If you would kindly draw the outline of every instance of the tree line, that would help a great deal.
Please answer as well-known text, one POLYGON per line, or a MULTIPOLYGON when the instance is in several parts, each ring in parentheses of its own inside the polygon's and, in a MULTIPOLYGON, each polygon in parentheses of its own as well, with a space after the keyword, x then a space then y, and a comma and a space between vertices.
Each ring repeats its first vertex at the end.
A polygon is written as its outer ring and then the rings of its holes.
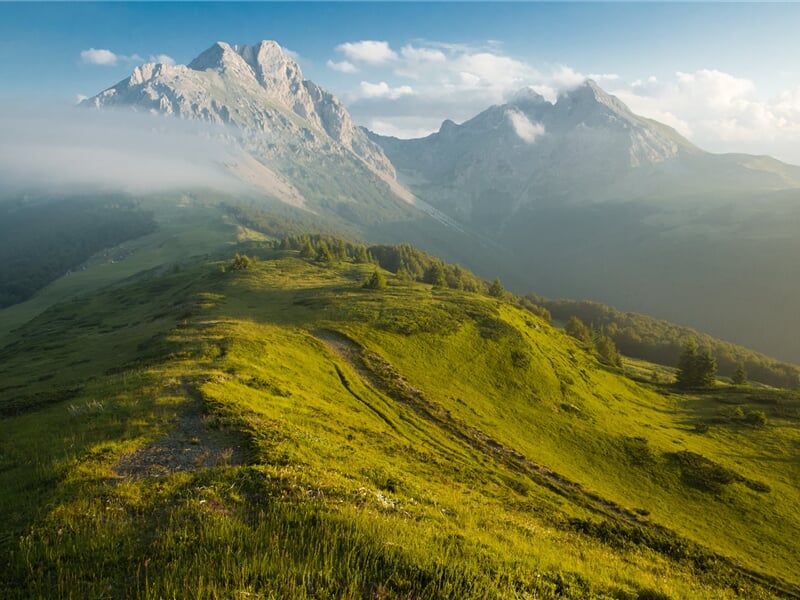
POLYGON ((528 301, 546 308, 556 320, 567 321, 573 316, 604 331, 623 355, 641 359, 668 366, 675 366, 689 340, 694 340, 699 347, 707 348, 715 361, 719 374, 735 380, 742 377, 776 387, 797 388, 800 372, 797 366, 779 361, 751 350, 669 322, 634 313, 623 312, 597 302, 565 300, 550 300, 529 294, 528 301))

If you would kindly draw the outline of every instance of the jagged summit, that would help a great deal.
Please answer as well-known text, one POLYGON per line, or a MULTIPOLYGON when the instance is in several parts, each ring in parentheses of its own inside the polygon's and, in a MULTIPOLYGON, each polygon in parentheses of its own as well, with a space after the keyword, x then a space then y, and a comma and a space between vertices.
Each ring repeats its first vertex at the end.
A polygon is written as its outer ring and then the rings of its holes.
POLYGON ((286 168, 297 162, 315 162, 330 154, 351 156, 385 181, 394 182, 394 169, 379 147, 369 140, 366 133, 355 127, 348 112, 336 96, 305 79, 298 64, 277 42, 266 40, 254 45, 231 45, 219 40, 186 65, 145 64, 135 68, 130 77, 86 100, 81 104, 98 108, 124 106, 200 120, 233 125, 243 131, 251 154, 263 163, 286 168))
POLYGON ((531 107, 537 107, 548 103, 546 99, 541 95, 529 86, 520 89, 511 96, 508 101, 508 105, 513 105, 523 109, 531 107))
POLYGON ((641 121, 621 100, 605 91, 593 80, 587 78, 581 85, 561 93, 555 104, 556 109, 578 114, 584 118, 599 111, 609 113, 626 121, 641 121))

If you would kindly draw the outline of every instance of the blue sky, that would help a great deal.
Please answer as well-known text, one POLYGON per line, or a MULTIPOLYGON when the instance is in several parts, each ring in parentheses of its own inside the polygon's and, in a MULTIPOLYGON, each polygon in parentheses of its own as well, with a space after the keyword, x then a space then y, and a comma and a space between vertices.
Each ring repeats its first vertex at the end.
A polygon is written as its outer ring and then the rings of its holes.
POLYGON ((530 86, 550 98, 589 75, 638 112, 666 122, 709 150, 769 153, 800 164, 800 4, 550 3, 181 3, 0 3, 0 96, 69 104, 80 95, 92 95, 126 77, 137 63, 156 60, 186 63, 217 40, 244 44, 272 38, 297 55, 305 76, 332 90, 346 102, 356 121, 384 133, 411 136, 434 131, 445 117, 463 121, 492 103, 502 102, 521 87, 530 86))

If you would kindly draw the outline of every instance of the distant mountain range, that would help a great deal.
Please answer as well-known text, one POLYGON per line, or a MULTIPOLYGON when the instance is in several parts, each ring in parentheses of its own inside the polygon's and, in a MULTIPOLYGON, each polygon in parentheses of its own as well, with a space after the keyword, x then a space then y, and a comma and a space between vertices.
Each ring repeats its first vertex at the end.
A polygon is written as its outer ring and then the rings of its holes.
POLYGON ((478 229, 499 232, 523 209, 562 208, 609 202, 640 201, 663 204, 664 200, 686 199, 686 195, 737 193, 800 187, 800 169, 771 159, 744 155, 715 155, 704 152, 666 125, 635 115, 621 101, 603 91, 596 83, 590 80, 561 96, 552 104, 530 89, 521 90, 509 103, 488 109, 461 125, 445 120, 440 131, 422 139, 406 140, 370 134, 371 139, 380 144, 410 189, 478 229))
POLYGON ((439 132, 415 141, 378 136, 354 125, 346 109, 334 95, 303 78, 300 68, 275 42, 266 41, 252 47, 216 43, 186 66, 142 65, 130 77, 82 103, 93 107, 125 106, 236 126, 250 157, 229 168, 263 196, 360 232, 367 239, 394 242, 408 240, 449 260, 460 262, 486 277, 500 276, 511 289, 548 296, 592 299, 682 323, 798 363, 800 351, 795 345, 794 306, 800 302, 800 268, 796 264, 800 243, 794 239, 800 219, 800 169, 770 158, 738 154, 716 155, 704 152, 666 125, 638 116, 592 81, 565 92, 553 104, 526 88, 504 105, 491 107, 461 125, 445 120, 439 132))

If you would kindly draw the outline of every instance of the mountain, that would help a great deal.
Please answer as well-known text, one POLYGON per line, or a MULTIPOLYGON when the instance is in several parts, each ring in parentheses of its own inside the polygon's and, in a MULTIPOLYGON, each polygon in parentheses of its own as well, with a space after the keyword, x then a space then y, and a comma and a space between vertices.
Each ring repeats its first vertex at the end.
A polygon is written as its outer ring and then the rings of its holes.
POLYGON ((348 112, 335 96, 303 77, 299 65, 274 41, 263 41, 255 46, 216 43, 187 65, 145 64, 134 69, 130 77, 82 102, 82 106, 100 108, 124 107, 232 126, 248 155, 229 167, 237 176, 278 200, 310 211, 364 224, 376 220, 408 217, 416 212, 409 205, 410 195, 396 184, 394 169, 380 148, 370 140, 364 131, 354 126, 348 112))
POLYGON ((717 155, 704 152, 667 126, 638 116, 591 80, 549 102, 531 90, 523 90, 504 105, 492 107, 460 125, 446 120, 439 131, 423 139, 403 140, 371 134, 397 168, 399 180, 416 195, 461 224, 505 247, 512 257, 496 270, 518 292, 533 290, 546 296, 591 299, 678 322, 798 363, 794 307, 800 299, 800 271, 794 258, 800 250, 795 232, 800 218, 800 168, 770 158, 737 154, 717 155), (754 307, 767 301, 769 309, 753 314, 754 307))
MULTIPOLYGON (((720 385, 709 391, 679 392, 669 385, 635 382, 508 297, 491 296, 463 272, 474 292, 409 281, 403 260, 382 273, 389 285, 383 290, 363 287, 378 267, 361 259, 360 247, 341 239, 301 236, 284 242, 243 245, 215 257, 186 260, 177 268, 151 270, 56 304, 25 324, 0 349, 0 593, 3 598, 80 597, 480 598, 667 599, 797 598, 800 594, 797 448, 800 399, 794 392, 720 385), (331 262, 304 258, 324 245, 338 254, 331 262)), ((372 247, 372 254, 417 262, 432 260, 409 248, 372 247)))
POLYGON ((371 134, 371 138, 381 145, 409 187, 434 204, 476 228, 498 232, 520 209, 545 208, 616 202, 680 199, 689 193, 761 191, 800 187, 800 169, 761 157, 709 154, 699 149, 668 126, 635 115, 626 105, 590 80, 575 89, 561 94, 554 104, 530 89, 523 89, 507 104, 492 107, 460 125, 445 120, 438 132, 421 139, 404 140, 371 134))

